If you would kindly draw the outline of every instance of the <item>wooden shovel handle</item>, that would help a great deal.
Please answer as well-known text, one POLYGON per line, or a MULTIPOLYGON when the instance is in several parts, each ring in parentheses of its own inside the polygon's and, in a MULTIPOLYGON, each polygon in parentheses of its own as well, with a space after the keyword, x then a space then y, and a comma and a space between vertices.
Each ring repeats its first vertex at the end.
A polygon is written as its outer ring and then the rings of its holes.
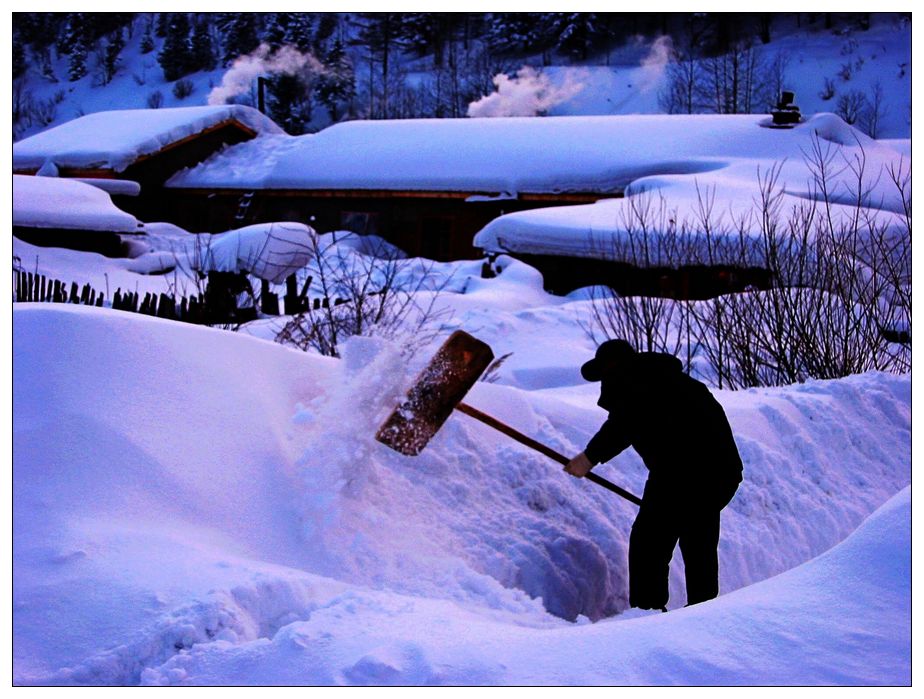
MULTIPOLYGON (((570 459, 545 445, 527 436, 494 418, 464 403, 460 402, 456 405, 455 409, 499 431, 524 445, 533 449, 547 456, 563 465, 567 465, 570 459)), ((588 472, 585 478, 605 488, 638 505, 642 502, 640 498, 592 472, 588 472)))

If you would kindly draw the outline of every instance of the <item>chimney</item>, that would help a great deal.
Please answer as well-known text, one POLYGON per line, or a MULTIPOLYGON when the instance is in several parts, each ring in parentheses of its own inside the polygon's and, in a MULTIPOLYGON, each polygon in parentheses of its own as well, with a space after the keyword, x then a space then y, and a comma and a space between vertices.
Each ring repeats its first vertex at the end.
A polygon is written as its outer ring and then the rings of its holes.
POLYGON ((771 110, 772 120, 773 124, 777 126, 791 126, 801 122, 801 114, 798 107, 793 103, 794 97, 794 92, 785 90, 781 92, 779 100, 776 106, 771 110))
POLYGON ((267 78, 260 76, 257 79, 258 105, 258 109, 261 113, 266 114, 265 101, 265 95, 267 78))

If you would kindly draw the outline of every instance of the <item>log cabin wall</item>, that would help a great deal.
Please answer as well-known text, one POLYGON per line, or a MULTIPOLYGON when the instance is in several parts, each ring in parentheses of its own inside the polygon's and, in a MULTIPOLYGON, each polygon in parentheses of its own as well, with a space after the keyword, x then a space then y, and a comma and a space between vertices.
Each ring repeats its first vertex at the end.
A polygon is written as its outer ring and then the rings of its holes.
POLYGON ((411 255, 442 261, 481 258, 483 253, 471 245, 475 234, 492 220, 506 213, 542 207, 592 202, 602 197, 596 194, 528 195, 518 199, 496 199, 468 201, 469 193, 342 190, 310 191, 273 191, 162 189, 157 210, 161 218, 194 232, 218 232, 262 222, 291 221, 306 223, 321 233, 337 230, 350 230, 362 234, 375 234, 394 244, 411 255))

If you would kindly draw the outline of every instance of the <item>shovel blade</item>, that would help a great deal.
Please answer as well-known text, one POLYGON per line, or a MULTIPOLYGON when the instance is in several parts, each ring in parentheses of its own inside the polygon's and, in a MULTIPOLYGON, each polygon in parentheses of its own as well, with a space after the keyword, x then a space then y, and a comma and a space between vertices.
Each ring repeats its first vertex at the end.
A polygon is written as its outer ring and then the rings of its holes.
POLYGON ((405 455, 416 456, 428 443, 494 358, 491 348, 485 343, 458 329, 444 343, 410 389, 404 402, 397 407, 377 431, 376 440, 405 455))

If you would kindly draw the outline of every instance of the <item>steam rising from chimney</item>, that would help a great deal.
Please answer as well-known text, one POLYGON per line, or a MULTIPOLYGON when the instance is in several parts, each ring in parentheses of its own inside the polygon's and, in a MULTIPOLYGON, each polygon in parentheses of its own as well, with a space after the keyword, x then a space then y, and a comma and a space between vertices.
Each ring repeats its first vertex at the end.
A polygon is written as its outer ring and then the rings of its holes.
POLYGON ((270 74, 303 75, 310 78, 326 72, 323 64, 310 53, 302 53, 292 46, 284 46, 273 52, 267 44, 262 44, 250 54, 236 58, 227 72, 223 75, 221 83, 210 92, 207 99, 208 105, 217 105, 224 104, 235 97, 248 92, 257 76, 270 74))
POLYGON ((658 87, 661 79, 672 57, 673 49, 671 37, 666 35, 658 38, 654 41, 647 55, 640 62, 642 72, 640 88, 642 92, 648 92, 658 87))
POLYGON ((523 66, 512 79, 505 74, 498 74, 492 79, 497 91, 469 104, 468 117, 531 116, 545 114, 553 107, 572 98, 584 89, 584 84, 579 79, 580 71, 566 71, 564 83, 556 86, 547 75, 528 66, 523 66))

